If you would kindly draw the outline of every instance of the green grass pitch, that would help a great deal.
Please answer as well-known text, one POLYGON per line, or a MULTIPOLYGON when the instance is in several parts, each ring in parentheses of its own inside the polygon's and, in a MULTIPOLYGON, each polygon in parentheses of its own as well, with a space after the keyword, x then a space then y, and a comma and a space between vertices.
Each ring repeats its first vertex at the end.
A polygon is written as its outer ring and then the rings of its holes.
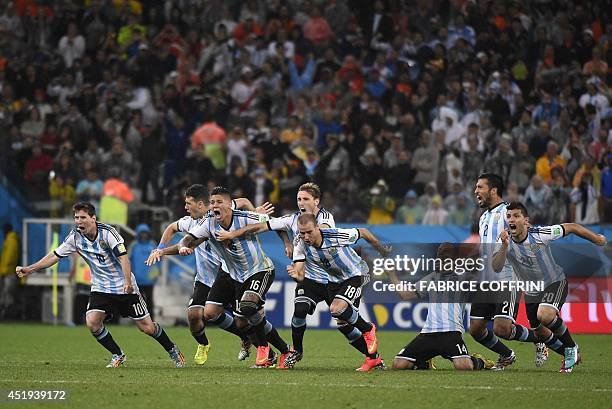
MULTIPOLYGON (((584 335, 575 337, 583 353, 583 363, 571 374, 559 374, 560 359, 554 352, 544 367, 535 369, 533 345, 510 342, 518 357, 517 363, 504 372, 455 372, 448 361, 436 357, 437 371, 380 371, 372 373, 358 373, 353 370, 362 363, 362 357, 335 331, 310 330, 306 334, 305 342, 306 356, 293 371, 248 369, 254 359, 254 350, 247 363, 235 359, 240 345, 235 337, 217 329, 210 329, 211 353, 205 367, 194 367, 193 360, 195 345, 186 327, 167 328, 168 335, 183 349, 188 361, 188 368, 176 369, 158 344, 132 326, 109 326, 113 336, 129 357, 125 368, 105 369, 109 356, 84 327, 69 328, 40 325, 0 324, 0 389, 4 395, 10 390, 66 390, 69 396, 66 403, 29 403, 6 407, 145 408, 246 408, 250 409, 293 408, 385 408, 399 407, 480 408, 608 408, 612 399, 612 337, 601 335, 584 335)), ((389 366, 393 357, 416 333, 379 331, 380 351, 389 366)), ((467 335, 469 352, 480 352, 493 359, 467 335)), ((290 340, 290 331, 280 331, 283 338, 290 340)), ((3 397, 0 406, 7 402, 3 397)))

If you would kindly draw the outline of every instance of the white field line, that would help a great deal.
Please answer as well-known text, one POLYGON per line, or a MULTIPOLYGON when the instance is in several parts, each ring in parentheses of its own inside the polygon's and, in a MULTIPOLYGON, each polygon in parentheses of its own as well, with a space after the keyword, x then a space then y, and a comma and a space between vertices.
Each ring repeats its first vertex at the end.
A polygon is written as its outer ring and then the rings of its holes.
MULTIPOLYGON (((462 385, 453 386, 449 385, 415 385, 407 384, 403 385, 391 384, 382 384, 378 385, 359 383, 313 383, 309 382, 306 384, 298 382, 276 381, 264 382, 253 380, 249 380, 246 385, 301 387, 307 386, 324 387, 322 388, 335 387, 364 388, 381 389, 400 389, 408 391, 412 389, 422 389, 426 390, 433 389, 464 390, 483 390, 526 391, 543 392, 541 391, 564 392, 576 392, 577 390, 573 388, 543 387, 531 387, 517 386, 513 387, 495 386, 462 385)), ((99 385, 101 381, 75 380, 30 380, 0 379, 0 383, 29 383, 52 384, 86 384, 99 385)), ((612 393, 612 389, 598 388, 587 390, 582 390, 579 392, 612 393)), ((228 385, 244 386, 246 382, 228 381, 224 381, 219 384, 228 385)), ((177 385, 194 386, 201 386, 204 382, 181 382, 177 385)), ((134 382, 127 382, 122 379, 121 384, 132 385, 142 385, 142 383, 134 382)), ((572 376, 570 375, 558 375, 561 376, 572 376)))

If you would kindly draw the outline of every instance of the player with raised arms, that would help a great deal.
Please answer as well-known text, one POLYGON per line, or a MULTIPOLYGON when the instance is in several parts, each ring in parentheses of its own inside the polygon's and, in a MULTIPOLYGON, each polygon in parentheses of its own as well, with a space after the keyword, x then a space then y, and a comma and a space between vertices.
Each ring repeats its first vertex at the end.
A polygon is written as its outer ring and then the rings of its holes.
MULTIPOLYGON (((278 218, 272 218, 266 223, 248 225, 236 231, 230 232, 223 232, 218 238, 231 239, 248 234, 254 234, 271 230, 286 233, 284 240, 286 254, 291 260, 293 252, 293 240, 300 235, 297 221, 300 214, 309 213, 315 215, 317 223, 320 228, 335 228, 335 222, 332 214, 320 206, 321 191, 318 185, 309 182, 301 185, 297 193, 297 201, 298 211, 278 218)), ((328 282, 328 273, 321 269, 314 269, 307 263, 304 280, 296 284, 294 302, 294 311, 291 324, 293 347, 289 354, 285 359, 284 365, 290 369, 303 358, 303 341, 306 328, 306 317, 313 314, 318 303, 325 302, 330 306, 331 302, 328 298, 327 286, 328 282)))
MULTIPOLYGON (((213 284, 220 271, 228 272, 224 262, 212 248, 209 241, 205 241, 195 249, 196 271, 192 296, 188 304, 187 315, 191 334, 198 344, 194 359, 195 365, 204 365, 207 360, 210 347, 210 344, 205 332, 204 309, 208 295, 213 284)), ((145 263, 150 265, 160 260, 163 255, 161 251, 166 248, 175 234, 181 232, 186 233, 208 214, 208 192, 205 186, 197 183, 187 188, 185 192, 185 209, 188 215, 170 223, 164 231, 157 249, 153 251, 145 263)), ((209 322, 242 338, 242 348, 239 354, 239 359, 244 361, 249 355, 250 341, 236 326, 232 315, 225 312, 209 322)), ((272 213, 274 208, 268 202, 256 209, 248 199, 242 198, 232 200, 232 208, 248 210, 264 214, 272 213)), ((178 254, 178 247, 175 252, 178 254)))
POLYGON ((91 291, 86 316, 86 325, 98 342, 113 355, 107 367, 120 367, 126 362, 126 355, 118 345, 104 324, 105 319, 117 313, 124 317, 130 317, 141 331, 155 339, 167 352, 177 368, 183 368, 185 360, 180 350, 169 338, 161 326, 152 320, 148 311, 146 302, 140 294, 135 278, 132 272, 124 241, 115 228, 109 225, 97 222, 94 206, 88 202, 78 202, 72 206, 76 226, 67 236, 60 246, 32 265, 26 266, 17 266, 16 272, 19 277, 25 277, 35 272, 53 266, 61 259, 78 252, 85 261, 91 270, 91 291))
POLYGON ((550 226, 528 227, 528 211, 522 203, 514 202, 507 206, 508 229, 500 232, 501 245, 492 260, 494 271, 501 271, 507 260, 511 263, 518 277, 527 281, 543 281, 545 286, 543 292, 527 292, 525 296, 526 310, 530 325, 538 335, 547 338, 546 342, 549 347, 564 357, 560 372, 572 372, 574 368, 581 360, 578 348, 559 313, 568 293, 568 284, 563 270, 555 261, 551 251, 551 242, 571 234, 574 234, 597 245, 603 246, 607 244, 605 236, 595 233, 577 223, 564 223, 550 226))

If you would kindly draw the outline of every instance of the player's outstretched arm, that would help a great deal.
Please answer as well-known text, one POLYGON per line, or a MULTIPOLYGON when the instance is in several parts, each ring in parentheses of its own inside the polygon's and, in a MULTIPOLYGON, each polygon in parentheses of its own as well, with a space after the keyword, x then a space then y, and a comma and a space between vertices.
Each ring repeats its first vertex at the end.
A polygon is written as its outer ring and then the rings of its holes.
MULTIPOLYGON (((415 291, 396 291, 402 301, 409 301, 418 298, 418 293, 415 291)), ((391 283, 396 285, 396 289, 401 283, 400 280, 395 269, 387 270, 387 274, 391 283)))
POLYGON ((498 251, 494 255, 492 259, 492 266, 495 272, 499 272, 502 270, 506 260, 506 255, 509 244, 510 237, 509 236, 508 231, 504 230, 500 233, 499 238, 501 241, 501 245, 498 251))
MULTIPOLYGON (((164 254, 163 254, 162 250, 167 248, 168 244, 172 238, 178 231, 178 221, 174 221, 167 226, 163 233, 157 248, 152 250, 149 256, 145 262, 145 264, 150 266, 160 261, 164 254)), ((178 247, 175 252, 170 254, 178 254, 178 247)))
POLYGON ((302 282, 304 280, 305 274, 305 262, 303 261, 296 261, 292 264, 287 266, 287 271, 289 276, 298 282, 302 282))
POLYGON ((293 244, 289 238, 287 232, 283 230, 277 230, 276 232, 283 242, 284 243, 285 251, 286 256, 290 259, 292 259, 293 255, 293 244))
POLYGON ((270 215, 274 213, 275 207, 271 203, 267 202, 263 203, 261 206, 255 207, 249 199, 245 198, 238 198, 233 200, 236 208, 236 209, 245 210, 255 212, 261 214, 265 214, 270 215))
POLYGON ((35 263, 28 266, 16 266, 16 273, 18 277, 25 277, 37 271, 45 269, 52 266, 58 262, 60 258, 52 251, 46 255, 41 259, 35 263))
POLYGON ((233 231, 226 231, 222 230, 216 233, 216 239, 219 241, 223 241, 230 240, 250 234, 255 234, 267 231, 269 230, 267 222, 262 222, 260 223, 250 224, 243 227, 237 230, 233 231))
POLYGON ((371 232, 366 228, 357 228, 358 231, 361 237, 362 237, 369 243, 378 251, 381 256, 385 257, 391 253, 392 247, 389 245, 383 245, 377 237, 371 232))
POLYGON ((576 223, 564 223, 560 225, 564 228, 565 235, 574 234, 582 238, 600 246, 604 246, 607 244, 607 240, 605 236, 601 234, 597 234, 581 225, 576 223))

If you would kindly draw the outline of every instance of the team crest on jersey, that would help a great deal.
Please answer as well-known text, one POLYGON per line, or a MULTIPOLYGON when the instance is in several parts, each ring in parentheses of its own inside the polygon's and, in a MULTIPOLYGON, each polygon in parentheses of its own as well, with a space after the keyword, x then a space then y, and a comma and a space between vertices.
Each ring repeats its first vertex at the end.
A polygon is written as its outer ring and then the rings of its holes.
POLYGON ((338 250, 335 248, 331 248, 329 251, 329 253, 333 255, 337 254, 338 250))
POLYGON ((105 250, 109 250, 110 248, 109 244, 104 240, 100 240, 99 243, 101 248, 105 250))
POLYGON ((541 244, 539 243, 530 243, 529 246, 532 252, 539 252, 541 249, 541 244))

